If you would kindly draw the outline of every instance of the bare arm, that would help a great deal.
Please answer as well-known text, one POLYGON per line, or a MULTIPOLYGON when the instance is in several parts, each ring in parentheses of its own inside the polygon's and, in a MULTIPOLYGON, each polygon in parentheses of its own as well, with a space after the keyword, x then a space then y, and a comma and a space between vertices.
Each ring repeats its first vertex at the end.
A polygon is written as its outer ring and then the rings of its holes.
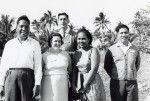
POLYGON ((34 44, 36 45, 34 53, 34 69, 35 81, 35 85, 40 85, 42 77, 42 59, 41 48, 39 44, 39 43, 34 44))
POLYGON ((83 84, 84 88, 85 89, 86 89, 88 85, 94 77, 98 70, 99 66, 100 58, 98 50, 95 48, 92 49, 91 58, 91 69, 88 74, 87 77, 87 78, 84 82, 83 84))

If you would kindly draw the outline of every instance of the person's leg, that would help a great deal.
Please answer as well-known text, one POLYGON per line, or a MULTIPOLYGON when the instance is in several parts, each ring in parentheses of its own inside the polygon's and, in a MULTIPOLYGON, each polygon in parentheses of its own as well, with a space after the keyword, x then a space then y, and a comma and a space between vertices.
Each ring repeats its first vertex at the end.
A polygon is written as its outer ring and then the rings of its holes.
POLYGON ((137 81, 128 81, 127 84, 127 89, 126 87, 127 91, 127 101, 138 101, 138 88, 137 81))
POLYGON ((52 91, 52 84, 51 75, 45 75, 47 76, 43 75, 41 83, 41 101, 53 101, 53 97, 54 95, 52 91))
POLYGON ((33 94, 34 80, 34 72, 31 70, 19 70, 20 74, 18 76, 18 84, 21 94, 21 101, 31 101, 32 99, 33 94))
POLYGON ((17 72, 13 70, 9 70, 6 75, 5 86, 5 101, 21 101, 20 97, 20 93, 18 89, 17 81, 17 77, 18 73, 17 72))
POLYGON ((111 79, 110 84, 110 91, 111 97, 111 101, 126 101, 125 98, 125 81, 115 80, 111 79))
POLYGON ((61 75, 57 74, 59 75, 54 75, 50 76, 52 77, 51 81, 52 79, 51 85, 52 83, 52 89, 53 97, 53 101, 68 101, 68 82, 67 78, 68 80, 67 75, 61 75))
POLYGON ((89 101, 106 101, 105 89, 104 88, 103 82, 99 74, 97 73, 95 76, 94 80, 91 80, 93 81, 89 84, 91 85, 88 85, 88 87, 86 91, 86 97, 88 100, 89 101))

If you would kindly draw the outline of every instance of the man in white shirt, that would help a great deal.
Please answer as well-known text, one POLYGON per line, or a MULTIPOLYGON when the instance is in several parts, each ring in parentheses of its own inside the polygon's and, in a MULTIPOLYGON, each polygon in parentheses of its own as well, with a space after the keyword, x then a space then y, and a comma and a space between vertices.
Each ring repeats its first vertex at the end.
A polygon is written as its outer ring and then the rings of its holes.
POLYGON ((42 76, 42 60, 40 44, 35 40, 29 37, 30 29, 30 21, 26 15, 22 15, 24 16, 20 16, 17 21, 16 31, 17 37, 7 42, 4 49, 2 56, 0 67, 0 92, 1 94, 4 88, 5 90, 5 101, 31 101, 33 96, 34 96, 38 95, 40 88, 40 84, 42 76))

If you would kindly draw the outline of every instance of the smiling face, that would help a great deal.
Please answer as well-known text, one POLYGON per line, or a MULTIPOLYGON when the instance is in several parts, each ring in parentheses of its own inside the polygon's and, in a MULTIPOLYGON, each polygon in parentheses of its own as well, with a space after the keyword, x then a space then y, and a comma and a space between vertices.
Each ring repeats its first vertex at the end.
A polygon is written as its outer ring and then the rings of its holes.
POLYGON ((51 41, 51 46, 55 49, 59 49, 61 47, 62 43, 62 41, 60 37, 58 36, 53 36, 52 40, 51 41))
POLYGON ((77 36, 77 43, 79 48, 84 48, 88 46, 89 45, 89 41, 91 40, 89 40, 84 32, 79 32, 77 36))
POLYGON ((28 37, 30 28, 29 27, 29 23, 25 20, 20 20, 18 24, 17 25, 16 30, 18 38, 23 41, 27 39, 28 37))
POLYGON ((118 33, 119 39, 122 43, 125 42, 127 42, 129 38, 129 30, 126 28, 120 28, 118 33))

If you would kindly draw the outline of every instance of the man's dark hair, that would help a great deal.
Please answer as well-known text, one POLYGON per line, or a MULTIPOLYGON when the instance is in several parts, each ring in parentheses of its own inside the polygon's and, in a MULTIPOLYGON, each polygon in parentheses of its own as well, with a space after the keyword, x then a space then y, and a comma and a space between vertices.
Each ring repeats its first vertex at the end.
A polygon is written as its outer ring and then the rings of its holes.
POLYGON ((24 20, 28 22, 30 26, 30 21, 26 15, 23 15, 19 17, 17 21, 17 25, 18 24, 20 20, 24 20))
POLYGON ((64 15, 68 18, 66 19, 69 19, 69 15, 67 13, 63 12, 64 13, 60 13, 58 14, 58 18, 59 20, 59 16, 64 15))
POLYGON ((118 33, 121 28, 126 28, 129 32, 129 27, 127 25, 123 24, 119 24, 115 29, 116 32, 118 33))

